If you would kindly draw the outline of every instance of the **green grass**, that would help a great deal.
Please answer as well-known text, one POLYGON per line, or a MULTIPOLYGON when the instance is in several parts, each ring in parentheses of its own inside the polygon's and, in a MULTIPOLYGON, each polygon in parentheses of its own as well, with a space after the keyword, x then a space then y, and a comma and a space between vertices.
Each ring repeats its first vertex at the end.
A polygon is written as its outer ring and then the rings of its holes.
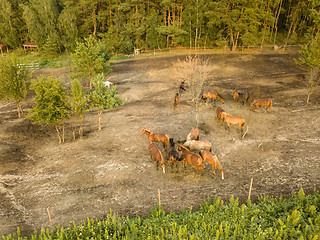
POLYGON ((249 201, 245 204, 240 205, 237 199, 231 197, 229 202, 225 203, 219 198, 204 201, 201 205, 199 211, 184 210, 179 213, 166 213, 162 207, 155 207, 147 217, 125 218, 112 213, 108 214, 105 220, 87 220, 78 225, 74 223, 67 228, 58 227, 53 231, 46 229, 42 229, 40 233, 35 233, 31 236, 22 238, 18 230, 17 235, 2 237, 3 240, 22 239, 302 239, 306 239, 315 240, 320 238, 320 193, 315 191, 311 195, 306 195, 301 188, 300 192, 289 198, 276 198, 268 196, 260 197, 256 204, 249 201))

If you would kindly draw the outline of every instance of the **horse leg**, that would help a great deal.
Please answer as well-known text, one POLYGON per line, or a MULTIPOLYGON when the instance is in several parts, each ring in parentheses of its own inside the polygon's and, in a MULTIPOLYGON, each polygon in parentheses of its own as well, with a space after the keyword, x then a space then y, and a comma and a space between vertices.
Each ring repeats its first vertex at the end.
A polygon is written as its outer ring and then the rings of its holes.
POLYGON ((216 167, 214 163, 210 164, 212 165, 212 169, 214 176, 216 174, 215 171, 216 167))

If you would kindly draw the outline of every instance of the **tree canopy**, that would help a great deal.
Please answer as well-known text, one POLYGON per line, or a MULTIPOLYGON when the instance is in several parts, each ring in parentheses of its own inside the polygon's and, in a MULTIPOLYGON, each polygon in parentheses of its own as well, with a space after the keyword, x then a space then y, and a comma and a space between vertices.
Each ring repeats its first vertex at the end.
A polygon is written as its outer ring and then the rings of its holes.
POLYGON ((299 42, 306 42, 318 33, 320 28, 320 2, 316 0, 253 0, 249 1, 241 0, 208 0, 175 0, 171 1, 163 0, 137 0, 133 1, 125 0, 110 0, 106 1, 98 0, 81 1, 71 0, 26 0, 0 0, 0 42, 15 48, 27 41, 35 41, 42 51, 57 52, 65 50, 74 51, 76 47, 75 43, 93 35, 107 43, 109 49, 116 53, 131 53, 135 48, 144 49, 162 48, 174 46, 197 47, 208 47, 226 45, 233 49, 242 46, 273 44, 289 44, 299 42))

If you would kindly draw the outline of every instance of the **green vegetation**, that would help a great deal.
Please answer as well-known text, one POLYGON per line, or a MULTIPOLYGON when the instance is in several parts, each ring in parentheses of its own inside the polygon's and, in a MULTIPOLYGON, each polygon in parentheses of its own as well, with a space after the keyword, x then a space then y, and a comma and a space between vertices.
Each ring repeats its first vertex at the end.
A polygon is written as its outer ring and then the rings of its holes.
POLYGON ((320 4, 318 0, 253 0, 249 1, 239 0, 176 0, 172 1, 164 0, 137 0, 133 1, 123 0, 110 0, 106 1, 98 0, 79 1, 73 0, 13 0, 0 0, 0 43, 6 44, 12 49, 16 49, 26 42, 35 42, 41 52, 51 55, 74 51, 77 43, 92 35, 103 42, 110 52, 117 53, 131 54, 134 49, 160 49, 177 46, 192 47, 201 47, 226 46, 235 51, 238 47, 255 46, 263 46, 267 44, 289 44, 308 41, 319 31, 319 10, 320 4))
POLYGON ((67 100, 67 95, 63 86, 60 80, 52 77, 46 78, 41 76, 37 79, 32 81, 31 85, 31 89, 35 91, 36 95, 34 99, 36 106, 31 109, 28 117, 33 120, 37 123, 43 125, 51 125, 55 126, 59 139, 59 143, 64 142, 64 121, 70 116, 69 114, 70 106, 67 100), (62 127, 62 138, 58 127, 62 127))
POLYGON ((14 101, 17 107, 19 119, 23 111, 21 106, 21 102, 26 98, 27 92, 26 79, 28 75, 28 70, 22 65, 18 65, 17 59, 13 56, 8 55, 4 58, 0 58, 0 100, 10 101, 14 101))
POLYGON ((102 112, 107 109, 111 109, 115 107, 119 106, 123 104, 124 100, 120 99, 120 98, 116 89, 116 86, 113 86, 110 90, 107 86, 106 87, 102 81, 104 77, 104 75, 99 73, 93 81, 94 89, 90 89, 87 93, 87 97, 90 108, 95 109, 97 109, 99 120, 99 130, 101 130, 101 120, 102 112))
POLYGON ((295 61, 297 64, 307 68, 306 80, 306 84, 308 91, 307 99, 307 103, 309 103, 310 96, 316 86, 319 86, 320 82, 320 32, 316 37, 311 40, 300 52, 301 56, 302 57, 295 61))
POLYGON ((40 233, 34 233, 32 236, 24 238, 20 237, 19 229, 17 236, 3 236, 2 240, 21 239, 302 239, 306 239, 315 240, 320 238, 320 193, 316 191, 309 195, 305 195, 302 189, 297 194, 287 199, 282 197, 278 199, 273 197, 267 196, 260 197, 256 204, 249 201, 245 204, 239 205, 238 199, 231 197, 228 203, 224 203, 220 198, 205 201, 200 207, 199 211, 184 210, 180 213, 166 213, 161 206, 152 209, 151 214, 143 218, 138 217, 132 218, 124 218, 112 213, 108 214, 105 220, 87 220, 78 225, 74 223, 67 228, 59 227, 53 231, 42 229, 40 233))

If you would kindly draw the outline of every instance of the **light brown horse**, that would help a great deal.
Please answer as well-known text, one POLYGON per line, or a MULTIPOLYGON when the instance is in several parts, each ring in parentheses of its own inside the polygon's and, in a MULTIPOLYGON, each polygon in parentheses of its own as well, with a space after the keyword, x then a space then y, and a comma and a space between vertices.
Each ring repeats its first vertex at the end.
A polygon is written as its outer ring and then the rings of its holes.
POLYGON ((213 101, 215 101, 218 97, 222 103, 224 103, 224 99, 216 92, 214 91, 210 91, 202 94, 202 98, 205 100, 210 99, 213 101))
POLYGON ((178 148, 178 150, 182 152, 181 158, 184 166, 188 163, 191 164, 194 169, 198 172, 200 169, 204 170, 204 161, 200 155, 189 151, 188 149, 181 145, 178 148))
POLYGON ((221 121, 222 121, 224 125, 224 119, 222 113, 224 112, 225 114, 225 110, 220 107, 218 107, 216 111, 217 116, 218 120, 218 124, 219 126, 221 121))
POLYGON ((169 137, 168 135, 160 134, 156 134, 144 128, 143 128, 141 132, 141 135, 146 134, 148 138, 149 141, 152 142, 161 142, 163 145, 163 152, 165 148, 167 146, 169 146, 169 137))
POLYGON ((210 164, 211 164, 213 173, 215 174, 215 171, 217 167, 219 171, 222 181, 224 178, 224 171, 222 167, 218 156, 217 156, 211 152, 207 150, 201 150, 200 154, 202 158, 210 164))
POLYGON ((163 172, 164 174, 165 172, 165 162, 161 153, 161 152, 156 143, 150 143, 149 147, 150 157, 155 159, 154 160, 156 161, 157 168, 158 170, 159 161, 163 172))
POLYGON ((194 140, 198 140, 199 138, 200 130, 197 128, 193 128, 187 136, 187 141, 194 140))
POLYGON ((260 109, 258 108, 261 107, 265 107, 265 111, 264 111, 265 113, 268 109, 268 111, 271 112, 272 102, 272 100, 255 99, 251 104, 250 106, 252 111, 260 109))
POLYGON ((240 134, 242 131, 243 127, 245 123, 245 119, 244 119, 240 117, 234 117, 224 112, 222 114, 224 121, 227 125, 230 130, 231 125, 233 125, 238 124, 239 126, 240 134))
POLYGON ((209 141, 205 140, 203 141, 189 140, 191 141, 186 141, 183 145, 183 146, 187 147, 191 150, 197 150, 199 151, 205 149, 211 151, 212 149, 212 145, 209 141))
POLYGON ((175 109, 178 103, 179 99, 178 100, 179 96, 179 92, 176 92, 176 93, 173 99, 173 108, 175 109))

